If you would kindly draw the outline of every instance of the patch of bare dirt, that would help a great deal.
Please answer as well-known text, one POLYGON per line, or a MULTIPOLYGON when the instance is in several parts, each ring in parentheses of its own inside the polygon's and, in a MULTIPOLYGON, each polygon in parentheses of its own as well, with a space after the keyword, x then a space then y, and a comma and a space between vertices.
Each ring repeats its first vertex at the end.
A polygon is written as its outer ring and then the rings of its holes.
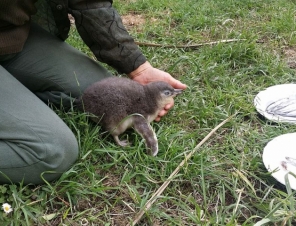
POLYGON ((141 31, 143 26, 144 25, 146 21, 144 16, 140 14, 139 14, 129 13, 131 14, 121 15, 122 21, 124 25, 128 30, 132 29, 136 29, 137 31, 141 31))
POLYGON ((285 57, 287 64, 291 69, 296 69, 296 50, 290 47, 286 47, 285 49, 284 47, 283 53, 285 57))

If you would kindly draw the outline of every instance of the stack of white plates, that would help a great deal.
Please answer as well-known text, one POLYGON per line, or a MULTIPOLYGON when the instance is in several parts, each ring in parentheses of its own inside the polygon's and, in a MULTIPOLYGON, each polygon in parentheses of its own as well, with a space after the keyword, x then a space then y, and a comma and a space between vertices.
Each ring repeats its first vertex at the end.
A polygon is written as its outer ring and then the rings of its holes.
MULTIPOLYGON (((276 122, 280 122, 296 124, 296 84, 283 84, 270 87, 265 90, 258 93, 254 100, 254 104, 258 112, 269 120, 276 122)), ((285 177, 288 173, 288 178, 291 188, 296 189, 296 178, 290 173, 296 174, 296 133, 289 133, 277 137, 270 141, 263 150, 263 156, 262 156, 264 164, 267 169, 276 180, 285 185, 285 177)))

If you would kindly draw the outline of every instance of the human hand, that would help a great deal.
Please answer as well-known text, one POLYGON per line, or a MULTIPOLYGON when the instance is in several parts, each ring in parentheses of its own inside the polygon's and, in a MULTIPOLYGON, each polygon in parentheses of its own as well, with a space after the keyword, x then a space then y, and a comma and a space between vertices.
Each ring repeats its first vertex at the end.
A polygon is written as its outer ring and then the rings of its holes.
MULTIPOLYGON (((169 83, 173 88, 178 89, 186 89, 187 86, 178 80, 174 78, 168 73, 158 69, 151 66, 149 62, 146 61, 145 63, 140 66, 135 70, 129 74, 129 77, 135 81, 139 82, 140 84, 145 85, 151 82, 156 81, 163 81, 169 83)), ((161 117, 165 115, 169 110, 171 108, 175 105, 173 101, 172 102, 166 105, 163 110, 160 111, 157 118, 156 117, 155 121, 160 121, 161 117)))

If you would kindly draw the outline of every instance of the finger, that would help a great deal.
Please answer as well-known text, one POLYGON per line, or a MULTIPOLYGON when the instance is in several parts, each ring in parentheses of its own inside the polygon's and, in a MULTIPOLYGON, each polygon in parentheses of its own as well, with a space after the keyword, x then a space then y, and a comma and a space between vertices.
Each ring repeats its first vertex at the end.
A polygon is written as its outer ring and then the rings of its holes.
POLYGON ((154 119, 154 121, 159 122, 161 118, 161 117, 158 116, 158 117, 154 119))
POLYGON ((178 89, 186 89, 187 87, 187 85, 172 77, 170 74, 167 73, 163 75, 163 81, 165 81, 170 84, 173 88, 178 89))
POLYGON ((174 99, 172 102, 166 105, 165 105, 164 109, 167 111, 171 109, 174 105, 174 99))
POLYGON ((186 86, 188 85, 184 84, 178 80, 177 80, 173 78, 172 77, 170 82, 169 82, 172 87, 176 89, 185 89, 188 87, 186 86))
POLYGON ((169 112, 166 110, 161 110, 158 115, 158 117, 161 117, 167 114, 169 112))

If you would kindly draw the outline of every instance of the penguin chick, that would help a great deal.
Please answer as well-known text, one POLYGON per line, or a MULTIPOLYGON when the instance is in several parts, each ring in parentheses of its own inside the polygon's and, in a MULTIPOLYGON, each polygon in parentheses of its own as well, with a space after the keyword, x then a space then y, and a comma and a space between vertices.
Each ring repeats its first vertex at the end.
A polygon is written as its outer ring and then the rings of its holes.
POLYGON ((146 146, 148 153, 154 156, 158 153, 158 143, 156 135, 150 124, 158 115, 159 111, 163 109, 167 104, 172 102, 173 97, 183 92, 182 90, 173 88, 172 86, 165 82, 152 82, 146 85, 142 85, 139 83, 127 78, 114 77, 110 77, 95 83, 86 89, 79 100, 78 105, 83 110, 94 115, 90 118, 101 125, 105 129, 110 132, 117 144, 121 146, 125 146, 128 145, 128 141, 122 141, 117 137, 121 134, 128 128, 133 127, 145 140, 146 146))

